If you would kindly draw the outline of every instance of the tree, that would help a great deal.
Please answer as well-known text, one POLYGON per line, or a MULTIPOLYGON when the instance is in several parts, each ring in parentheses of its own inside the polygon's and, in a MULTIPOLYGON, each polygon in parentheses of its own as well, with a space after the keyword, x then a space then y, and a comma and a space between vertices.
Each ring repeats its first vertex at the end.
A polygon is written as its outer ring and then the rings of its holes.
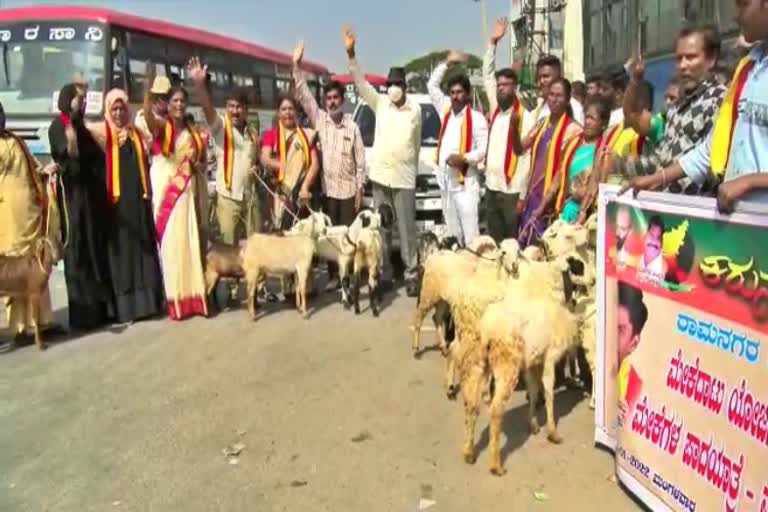
MULTIPOLYGON (((405 69, 408 80, 408 87, 412 92, 419 93, 427 93, 426 85, 430 75, 435 67, 446 59, 450 50, 443 50, 429 53, 420 57, 414 59, 405 64, 405 69)), ((482 60, 475 55, 467 54, 468 59, 466 64, 451 66, 444 77, 441 87, 445 92, 447 81, 457 75, 464 74, 471 75, 481 72, 482 66, 482 60)), ((482 89, 478 90, 483 109, 487 109, 487 98, 482 89)))

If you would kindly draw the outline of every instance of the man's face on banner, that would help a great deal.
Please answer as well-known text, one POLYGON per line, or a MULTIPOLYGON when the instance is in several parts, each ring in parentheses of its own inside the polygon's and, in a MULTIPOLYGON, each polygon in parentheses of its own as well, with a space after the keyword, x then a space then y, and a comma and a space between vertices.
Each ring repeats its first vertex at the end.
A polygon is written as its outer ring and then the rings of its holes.
POLYGON ((617 249, 621 250, 631 229, 631 218, 629 210, 621 209, 617 211, 616 226, 617 249))
POLYGON ((656 225, 649 226, 645 241, 645 251, 644 255, 646 263, 652 261, 658 257, 661 252, 662 244, 662 237, 663 235, 661 227, 656 225))
POLYGON ((618 312, 618 346, 619 364, 636 349, 639 343, 640 339, 639 333, 635 333, 635 329, 631 321, 631 317, 628 309, 624 305, 619 305, 618 312))

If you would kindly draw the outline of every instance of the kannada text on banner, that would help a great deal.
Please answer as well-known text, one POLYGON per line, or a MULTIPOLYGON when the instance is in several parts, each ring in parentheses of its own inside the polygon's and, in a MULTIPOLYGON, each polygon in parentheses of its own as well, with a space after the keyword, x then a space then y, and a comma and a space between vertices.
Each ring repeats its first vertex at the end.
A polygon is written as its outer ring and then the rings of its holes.
POLYGON ((602 263, 605 274, 602 296, 605 305, 601 332, 602 356, 597 365, 604 384, 598 393, 598 424, 611 440, 616 452, 618 477, 644 489, 644 494, 672 510, 768 511, 768 242, 768 217, 751 216, 748 224, 715 217, 710 210, 613 197, 601 207, 602 263))

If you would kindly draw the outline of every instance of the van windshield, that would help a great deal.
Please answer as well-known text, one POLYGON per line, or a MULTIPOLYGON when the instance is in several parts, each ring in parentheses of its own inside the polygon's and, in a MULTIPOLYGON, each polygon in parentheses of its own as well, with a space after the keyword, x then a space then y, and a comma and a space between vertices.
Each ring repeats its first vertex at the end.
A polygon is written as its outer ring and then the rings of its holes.
MULTIPOLYGON (((439 135, 440 125, 440 119, 437 111, 432 104, 426 103, 420 104, 422 115, 422 147, 436 147, 439 135)), ((360 129, 365 147, 372 147, 375 136, 375 115, 372 110, 368 105, 363 105, 358 111, 355 120, 360 129)))

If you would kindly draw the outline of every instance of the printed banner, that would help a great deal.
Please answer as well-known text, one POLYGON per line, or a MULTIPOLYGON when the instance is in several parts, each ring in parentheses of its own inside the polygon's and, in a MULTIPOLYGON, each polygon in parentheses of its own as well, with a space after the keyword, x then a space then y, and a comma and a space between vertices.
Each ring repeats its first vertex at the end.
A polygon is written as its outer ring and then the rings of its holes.
POLYGON ((596 441, 614 450, 618 478, 653 510, 768 512, 768 261, 768 215, 738 213, 726 218, 717 214, 713 200, 656 194, 616 197, 616 187, 602 187, 601 192, 598 261, 600 275, 597 380, 596 441))

